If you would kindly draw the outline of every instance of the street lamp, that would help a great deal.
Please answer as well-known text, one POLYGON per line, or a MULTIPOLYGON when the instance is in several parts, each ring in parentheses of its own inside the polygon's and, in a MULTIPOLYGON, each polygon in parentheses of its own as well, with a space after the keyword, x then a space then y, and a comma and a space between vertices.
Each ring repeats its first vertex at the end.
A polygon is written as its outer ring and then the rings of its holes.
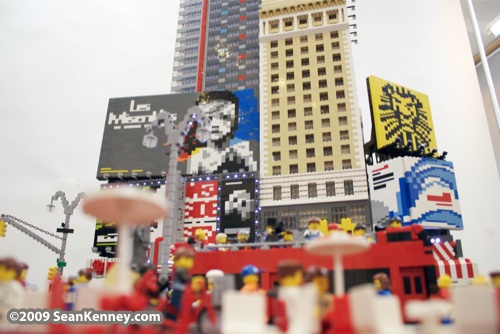
POLYGON ((65 258, 65 251, 67 240, 67 236, 69 233, 73 233, 74 230, 69 228, 70 221, 70 217, 74 212, 74 210, 77 206, 80 200, 86 197, 86 194, 82 192, 78 194, 76 198, 71 202, 71 204, 67 201, 65 193, 61 191, 57 191, 52 197, 50 202, 47 206, 48 211, 51 212, 55 209, 53 202, 60 198, 64 209, 64 213, 66 217, 64 222, 61 227, 56 230, 58 232, 63 234, 62 239, 62 243, 59 256, 57 263, 58 268, 57 273, 58 276, 62 276, 64 266, 66 265, 65 258))
POLYGON ((163 247, 160 261, 162 265, 159 278, 161 282, 167 282, 169 271, 168 264, 170 252, 170 248, 173 243, 173 234, 183 222, 176 220, 176 215, 179 208, 179 204, 177 188, 178 171, 177 166, 179 154, 179 150, 184 144, 187 135, 193 123, 197 121, 196 139, 202 143, 206 142, 210 139, 211 131, 211 120, 203 111, 199 106, 194 106, 188 109, 187 114, 179 124, 175 126, 173 115, 163 110, 159 112, 156 119, 152 121, 150 125, 146 126, 146 134, 143 139, 143 145, 148 148, 155 148, 159 140, 154 134, 154 128, 163 128, 164 132, 167 137, 167 144, 170 148, 170 155, 168 164, 166 197, 167 199, 167 212, 164 221, 162 234, 163 238, 163 247))

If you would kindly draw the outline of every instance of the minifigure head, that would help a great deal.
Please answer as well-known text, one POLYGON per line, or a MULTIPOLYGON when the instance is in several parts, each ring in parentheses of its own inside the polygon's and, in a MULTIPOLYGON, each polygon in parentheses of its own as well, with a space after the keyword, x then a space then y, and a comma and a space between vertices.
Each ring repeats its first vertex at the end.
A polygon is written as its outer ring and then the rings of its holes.
POLYGON ((25 263, 18 263, 17 270, 17 279, 20 281, 25 281, 28 269, 29 268, 27 264, 25 263))
POLYGON ((438 288, 449 288, 451 287, 453 283, 452 279, 448 274, 444 274, 439 277, 437 281, 438 288))
POLYGON ((16 279, 18 271, 18 265, 16 261, 12 258, 3 258, 1 259, 0 260, 0 282, 8 282, 16 279))
POLYGON ((181 269, 185 269, 189 270, 193 267, 194 261, 195 252, 191 249, 187 247, 180 247, 175 251, 174 258, 174 268, 181 269))
POLYGON ((215 278, 222 277, 224 276, 224 272, 222 270, 216 269, 211 269, 213 270, 209 270, 206 274, 207 284, 207 289, 208 291, 212 291, 213 290, 213 286, 215 279, 215 278))
POLYGON ((494 288, 500 288, 500 272, 496 271, 498 272, 494 272, 490 273, 491 280, 494 288))
POLYGON ((309 230, 319 230, 320 224, 320 219, 316 217, 312 217, 308 220, 308 224, 309 230))
POLYGON ((227 235, 224 233, 218 233, 216 236, 216 240, 217 244, 221 244, 222 245, 227 244, 227 235))
POLYGON ((200 228, 196 230, 195 235, 197 241, 204 241, 206 238, 206 234, 204 230, 200 228))
POLYGON ((328 233, 329 235, 333 233, 334 232, 342 231, 343 230, 337 223, 333 222, 329 224, 328 225, 328 233))
POLYGON ((390 280, 387 274, 383 273, 378 273, 373 276, 373 282, 377 291, 385 290, 390 291, 391 289, 391 285, 390 280))
POLYGON ((283 232, 283 241, 290 242, 294 240, 294 235, 292 231, 286 230, 288 231, 283 232))
POLYGON ((402 223, 401 219, 400 219, 396 217, 394 218, 392 218, 390 222, 390 227, 395 228, 400 228, 402 227, 402 223))
POLYGON ((470 280, 470 285, 479 286, 485 286, 489 285, 489 278, 484 275, 479 275, 470 280))
POLYGON ((67 280, 67 285, 70 286, 76 286, 78 282, 78 280, 76 276, 69 276, 67 280))
POLYGON ((303 284, 304 278, 304 270, 300 262, 292 260, 286 260, 278 263, 277 273, 279 278, 279 282, 280 286, 285 287, 290 287, 299 286, 303 284))
POLYGON ((244 284, 257 284, 259 281, 259 273, 260 273, 259 269, 255 266, 251 265, 246 265, 248 266, 243 267, 240 273, 244 284))
POLYGON ((193 292, 198 293, 204 290, 206 286, 205 276, 197 275, 191 278, 191 287, 193 291, 193 292))
POLYGON ((237 235, 237 238, 238 242, 242 243, 246 243, 249 239, 249 232, 246 230, 240 230, 237 235))
POLYGON ((356 236, 365 236, 366 232, 366 228, 362 225, 360 224, 356 224, 355 228, 354 226, 353 235, 356 236))
POLYGON ((89 282, 92 278, 92 271, 88 269, 82 269, 78 271, 78 275, 77 282, 80 284, 85 284, 89 282))
POLYGON ((268 225, 267 227, 266 225, 266 232, 269 234, 273 234, 275 231, 273 226, 268 225))
POLYGON ((310 266, 307 270, 305 278, 305 281, 309 283, 313 283, 317 289, 318 293, 324 293, 328 292, 329 287, 328 272, 327 268, 315 266, 310 266))

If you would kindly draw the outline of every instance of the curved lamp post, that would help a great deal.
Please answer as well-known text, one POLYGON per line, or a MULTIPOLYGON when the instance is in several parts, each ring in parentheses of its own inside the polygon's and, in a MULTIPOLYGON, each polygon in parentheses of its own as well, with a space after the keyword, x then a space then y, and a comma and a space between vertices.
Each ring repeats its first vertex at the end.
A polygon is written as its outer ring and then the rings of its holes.
POLYGON ((151 122, 146 128, 147 133, 143 139, 143 145, 148 148, 155 148, 159 140, 154 134, 154 128, 163 128, 164 132, 167 137, 167 143, 170 148, 170 156, 168 165, 166 197, 167 199, 167 211, 163 226, 163 246, 160 261, 162 265, 159 280, 166 282, 168 279, 169 270, 168 265, 170 248, 174 241, 173 234, 177 229, 178 225, 184 222, 175 221, 179 206, 177 187, 178 172, 177 165, 179 154, 179 149, 183 145, 190 128, 194 121, 198 123, 196 134, 196 139, 202 143, 206 142, 210 139, 211 131, 211 119, 206 115, 201 108, 197 106, 189 108, 187 114, 179 124, 175 126, 173 115, 163 110, 159 112, 156 119, 151 122))

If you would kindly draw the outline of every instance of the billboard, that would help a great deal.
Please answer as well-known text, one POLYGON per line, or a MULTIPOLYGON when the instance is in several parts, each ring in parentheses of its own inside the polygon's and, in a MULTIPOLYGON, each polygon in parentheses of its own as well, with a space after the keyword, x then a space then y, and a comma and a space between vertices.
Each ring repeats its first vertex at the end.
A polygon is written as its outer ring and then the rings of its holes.
POLYGON ((184 237, 195 236, 196 230, 200 228, 205 231, 207 238, 207 242, 211 243, 215 243, 215 238, 217 231, 217 221, 218 191, 218 183, 217 179, 213 180, 195 181, 186 182, 185 216, 184 217, 184 237))
POLYGON ((172 114, 176 125, 187 116, 187 110, 194 105, 198 105, 212 120, 212 130, 209 142, 202 144, 195 139, 196 123, 193 124, 179 153, 178 170, 182 175, 203 174, 214 174, 258 170, 259 113, 257 100, 252 88, 233 92, 225 91, 117 98, 113 98, 109 101, 97 173, 98 180, 129 179, 143 179, 164 177, 168 171, 170 147, 167 143, 167 137, 161 129, 156 129, 155 134, 158 138, 158 146, 152 149, 145 148, 142 144, 143 138, 146 133, 145 126, 155 119, 157 114, 163 110, 172 114))
POLYGON ((397 138, 400 140, 400 144, 406 147, 410 146, 413 151, 417 151, 419 145, 424 144, 427 152, 437 148, 430 108, 429 99, 427 95, 380 78, 371 75, 367 80, 373 130, 375 134, 375 140, 376 150, 379 150, 387 146, 395 143, 397 138))
POLYGON ((372 204, 372 215, 374 224, 387 222, 392 218, 398 217, 403 221, 403 225, 419 224, 428 228, 451 229, 463 229, 463 224, 456 181, 452 162, 428 158, 400 157, 385 161, 376 165, 368 166, 368 171, 372 204))

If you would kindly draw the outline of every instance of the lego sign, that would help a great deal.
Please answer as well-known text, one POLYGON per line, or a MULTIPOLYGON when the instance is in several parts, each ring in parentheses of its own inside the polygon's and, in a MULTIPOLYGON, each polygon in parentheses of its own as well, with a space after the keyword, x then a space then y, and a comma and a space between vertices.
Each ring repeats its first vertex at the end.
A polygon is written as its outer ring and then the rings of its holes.
POLYGON ((403 220, 403 225, 418 224, 431 228, 452 229, 463 229, 463 225, 459 202, 457 186, 452 162, 428 158, 403 157, 389 160, 373 166, 369 166, 369 178, 372 203, 372 215, 375 223, 380 223, 394 217, 398 217, 403 220))
POLYGON ((186 194, 184 230, 184 237, 193 236, 196 230, 200 228, 204 230, 207 236, 207 241, 211 243, 215 243, 217 211, 217 197, 218 181, 206 180, 208 181, 190 182, 186 183, 186 194))

